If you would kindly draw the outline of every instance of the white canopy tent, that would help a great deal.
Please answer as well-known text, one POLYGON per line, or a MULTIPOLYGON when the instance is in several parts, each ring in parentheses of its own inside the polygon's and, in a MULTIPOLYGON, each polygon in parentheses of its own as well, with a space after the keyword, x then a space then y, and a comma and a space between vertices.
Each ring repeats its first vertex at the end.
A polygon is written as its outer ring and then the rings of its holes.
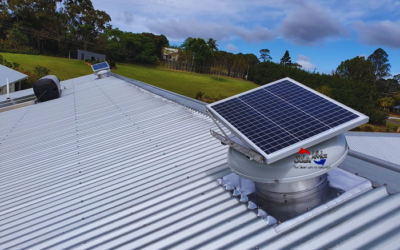
POLYGON ((15 88, 14 84, 28 78, 28 76, 17 71, 9 68, 2 65, 0 65, 0 94, 7 94, 7 80, 8 78, 9 90, 10 92, 14 92, 15 88))

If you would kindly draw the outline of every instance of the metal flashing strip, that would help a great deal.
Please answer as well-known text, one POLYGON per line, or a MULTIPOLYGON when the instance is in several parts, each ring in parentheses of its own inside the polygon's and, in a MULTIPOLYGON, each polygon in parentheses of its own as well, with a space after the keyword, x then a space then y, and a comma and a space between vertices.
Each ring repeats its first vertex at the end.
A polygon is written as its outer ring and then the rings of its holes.
POLYGON ((135 85, 146 90, 175 102, 192 109, 204 114, 208 114, 206 112, 206 103, 187 97, 167 90, 157 87, 153 86, 149 84, 119 75, 114 73, 110 73, 110 75, 127 82, 135 85))
POLYGON ((400 133, 393 133, 375 132, 354 132, 348 131, 350 132, 344 132, 345 136, 354 136, 371 137, 400 137, 400 133))
POLYGON ((349 151, 348 155, 359 159, 367 162, 375 164, 387 169, 400 173, 400 165, 397 165, 390 162, 379 159, 376 158, 353 150, 349 150, 349 151))

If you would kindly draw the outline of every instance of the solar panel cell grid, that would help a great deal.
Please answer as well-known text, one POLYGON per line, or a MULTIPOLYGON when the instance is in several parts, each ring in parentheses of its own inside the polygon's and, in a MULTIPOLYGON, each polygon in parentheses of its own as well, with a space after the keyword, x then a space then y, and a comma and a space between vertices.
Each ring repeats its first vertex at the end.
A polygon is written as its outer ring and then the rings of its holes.
POLYGON ((104 63, 100 63, 92 65, 93 70, 96 71, 102 70, 105 69, 109 69, 109 67, 107 63, 108 62, 102 62, 104 63))
POLYGON ((212 104, 211 107, 237 130, 246 137, 259 148, 267 154, 273 153, 279 150, 310 138, 359 117, 358 115, 292 82, 287 80, 261 88, 256 90, 216 104, 212 104))

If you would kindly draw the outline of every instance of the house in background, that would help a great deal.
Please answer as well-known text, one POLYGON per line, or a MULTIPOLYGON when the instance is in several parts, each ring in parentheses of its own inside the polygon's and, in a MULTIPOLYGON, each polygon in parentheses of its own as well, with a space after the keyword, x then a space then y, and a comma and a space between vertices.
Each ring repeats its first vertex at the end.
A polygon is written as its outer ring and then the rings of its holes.
POLYGON ((0 65, 0 95, 7 94, 7 77, 8 79, 9 87, 9 91, 10 93, 21 90, 21 81, 27 78, 28 78, 28 76, 17 71, 2 65, 0 65))
POLYGON ((393 110, 394 112, 398 114, 400 113, 400 105, 396 106, 393 108, 393 110))
POLYGON ((163 59, 166 60, 170 60, 177 61, 179 57, 179 50, 174 48, 167 48, 166 46, 163 50, 163 59))
POLYGON ((75 51, 69 51, 69 59, 73 59, 84 60, 88 59, 95 60, 106 61, 106 55, 95 53, 82 50, 77 50, 75 51))

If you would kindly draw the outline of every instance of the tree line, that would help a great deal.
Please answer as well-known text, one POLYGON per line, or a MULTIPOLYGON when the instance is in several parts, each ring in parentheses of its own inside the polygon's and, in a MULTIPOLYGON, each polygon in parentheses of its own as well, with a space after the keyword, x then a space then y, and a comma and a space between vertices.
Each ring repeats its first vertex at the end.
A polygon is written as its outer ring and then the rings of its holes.
POLYGON ((167 62, 167 67, 171 69, 218 75, 218 80, 220 76, 232 77, 236 78, 247 79, 248 75, 249 66, 255 66, 260 62, 256 55, 252 54, 243 54, 241 53, 235 54, 224 51, 220 51, 216 40, 209 38, 207 42, 201 38, 196 38, 188 37, 179 48, 178 46, 178 56, 177 60, 172 60, 167 62))
POLYGON ((116 29, 110 25, 111 17, 104 11, 95 9, 91 0, 62 0, 58 1, 50 0, 8 0, 0 2, 0 51, 5 52, 31 54, 40 54, 66 57, 70 51, 83 50, 106 54, 109 59, 116 61, 153 63, 162 57, 162 48, 170 44, 165 36, 148 33, 137 34, 116 29))

